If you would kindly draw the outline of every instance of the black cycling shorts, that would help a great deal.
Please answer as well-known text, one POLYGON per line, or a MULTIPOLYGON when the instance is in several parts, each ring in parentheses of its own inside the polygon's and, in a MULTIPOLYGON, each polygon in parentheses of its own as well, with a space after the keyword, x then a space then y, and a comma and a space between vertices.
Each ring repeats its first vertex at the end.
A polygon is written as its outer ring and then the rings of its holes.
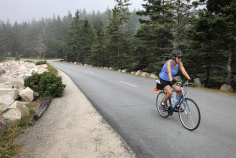
POLYGON ((169 81, 165 81, 167 80, 160 79, 161 84, 164 89, 167 85, 170 85, 171 87, 171 82, 169 81))

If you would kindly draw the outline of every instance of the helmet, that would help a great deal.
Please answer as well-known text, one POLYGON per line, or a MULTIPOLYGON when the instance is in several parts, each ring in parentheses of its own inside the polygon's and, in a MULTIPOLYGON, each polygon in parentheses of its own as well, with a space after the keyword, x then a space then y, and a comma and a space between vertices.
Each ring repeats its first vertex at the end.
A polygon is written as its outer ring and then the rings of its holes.
POLYGON ((181 56, 182 58, 183 54, 180 50, 175 50, 172 55, 174 57, 181 56))

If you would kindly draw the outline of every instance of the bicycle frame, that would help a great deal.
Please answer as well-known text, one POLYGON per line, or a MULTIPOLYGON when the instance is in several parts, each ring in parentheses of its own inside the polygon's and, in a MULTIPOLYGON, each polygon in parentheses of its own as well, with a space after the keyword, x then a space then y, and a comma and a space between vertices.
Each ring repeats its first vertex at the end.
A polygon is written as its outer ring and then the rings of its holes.
MULTIPOLYGON (((184 97, 183 92, 182 90, 173 90, 172 88, 172 92, 181 92, 182 93, 180 97, 178 102, 176 103, 175 103, 174 107, 171 106, 173 111, 174 110, 175 110, 179 103, 182 101, 184 102, 184 97)), ((170 105, 172 105, 171 103, 171 99, 169 97, 168 101, 169 100, 170 105)), ((164 91, 166 90, 163 90, 165 94, 168 94, 164 91)), ((185 104, 186 103, 184 103, 184 104, 185 104)))

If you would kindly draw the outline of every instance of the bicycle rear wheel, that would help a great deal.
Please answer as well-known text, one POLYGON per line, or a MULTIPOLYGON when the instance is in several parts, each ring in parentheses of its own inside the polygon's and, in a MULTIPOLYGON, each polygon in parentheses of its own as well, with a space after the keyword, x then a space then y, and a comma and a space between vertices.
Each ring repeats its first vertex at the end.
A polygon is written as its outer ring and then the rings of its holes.
POLYGON ((200 111, 198 106, 192 99, 186 98, 181 103, 179 113, 179 117, 182 124, 185 128, 191 131, 197 129, 200 123, 201 118, 200 111), (184 110, 181 110, 182 109, 184 110))
POLYGON ((163 91, 161 92, 157 95, 156 102, 156 104, 157 110, 161 116, 165 118, 169 116, 169 114, 166 108, 165 110, 161 105, 162 102, 165 95, 165 93, 163 91))

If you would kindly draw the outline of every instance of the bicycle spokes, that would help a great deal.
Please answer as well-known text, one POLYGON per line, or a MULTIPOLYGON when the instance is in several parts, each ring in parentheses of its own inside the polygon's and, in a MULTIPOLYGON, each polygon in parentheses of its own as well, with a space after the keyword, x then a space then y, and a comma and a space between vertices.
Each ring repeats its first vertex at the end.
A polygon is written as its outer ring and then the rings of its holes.
POLYGON ((184 127, 189 130, 194 130, 199 126, 200 122, 200 112, 198 107, 196 103, 192 100, 188 98, 184 98, 186 99, 182 102, 181 106, 184 110, 184 112, 179 112, 179 114, 180 120, 184 127))

